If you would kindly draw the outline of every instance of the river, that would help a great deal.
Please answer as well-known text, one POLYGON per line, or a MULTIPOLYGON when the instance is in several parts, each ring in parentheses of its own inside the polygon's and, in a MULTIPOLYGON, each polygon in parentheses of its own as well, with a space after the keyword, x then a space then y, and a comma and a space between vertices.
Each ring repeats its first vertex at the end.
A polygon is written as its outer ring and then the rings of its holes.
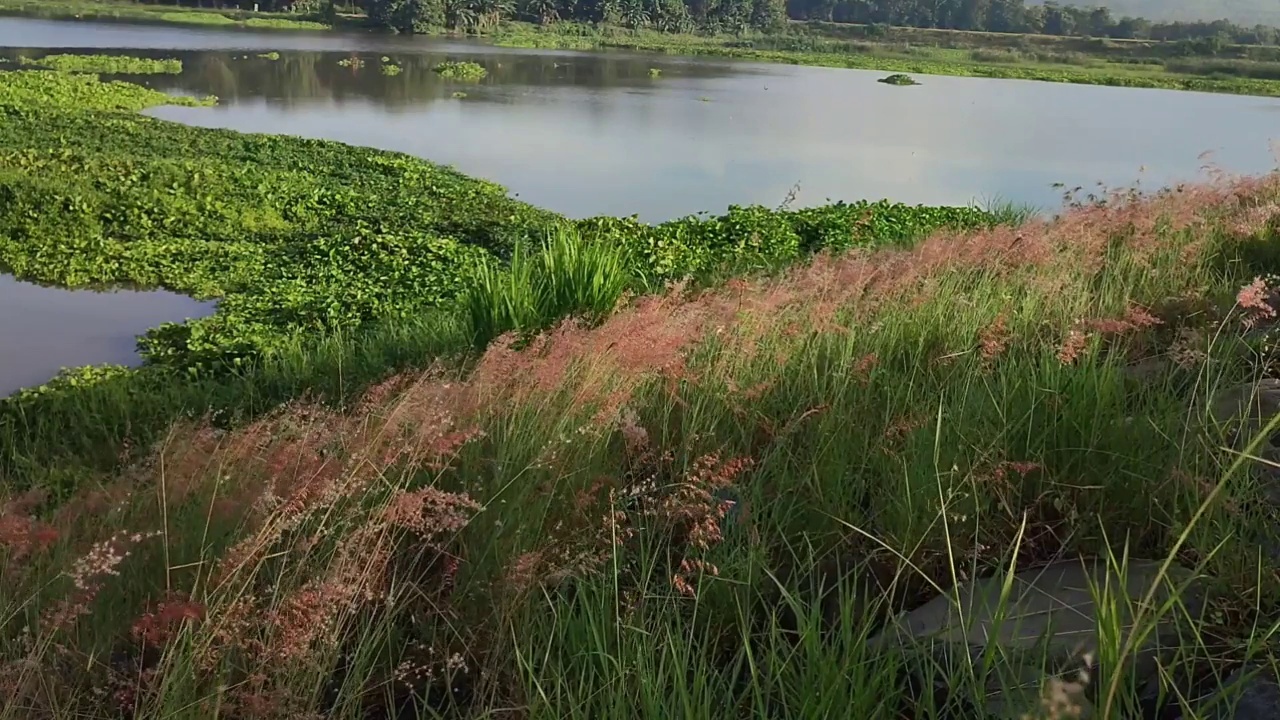
MULTIPOLYGON (((505 185, 528 202, 574 216, 635 214, 650 222, 702 211, 721 212, 730 204, 779 204, 794 191, 796 205, 884 197, 913 203, 954 204, 1000 199, 1052 209, 1062 201, 1057 182, 1069 187, 1156 187, 1199 178, 1207 161, 1231 172, 1258 173, 1274 168, 1270 142, 1277 136, 1280 99, 988 79, 918 76, 919 87, 894 87, 875 82, 886 73, 617 52, 597 53, 504 49, 476 42, 352 33, 306 33, 0 18, 0 44, 8 55, 64 51, 181 58, 183 74, 130 79, 170 92, 218 95, 217 108, 156 107, 151 115, 194 125, 323 138, 411 153, 505 185), (429 70, 437 62, 462 59, 480 63, 490 72, 480 83, 450 83, 429 70), (384 55, 404 70, 385 76, 380 68, 384 55), (365 61, 363 67, 343 66, 338 61, 355 56, 365 61), (280 59, 259 57, 275 50, 280 59)), ((49 316, 37 326, 70 339, 78 326, 67 305, 23 305, 22 313, 49 316)), ((0 334, 18 311, 9 296, 20 283, 0 284, 0 334)), ((119 362, 129 359, 86 342, 80 363, 119 362)), ((12 361, 0 354, 0 395, 19 385, 8 368, 12 361)), ((137 324, 120 323, 121 337, 132 338, 137 324)), ((47 362, 50 375, 66 357, 47 362)))

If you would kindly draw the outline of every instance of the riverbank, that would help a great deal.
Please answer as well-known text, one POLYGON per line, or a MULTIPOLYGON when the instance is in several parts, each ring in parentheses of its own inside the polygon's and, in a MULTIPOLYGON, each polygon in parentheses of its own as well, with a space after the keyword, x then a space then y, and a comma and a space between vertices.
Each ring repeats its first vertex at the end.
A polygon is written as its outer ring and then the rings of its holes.
POLYGON ((242 28, 262 30, 326 31, 339 27, 355 28, 361 26, 362 22, 337 17, 327 20, 319 18, 303 18, 290 14, 257 12, 229 9, 211 9, 169 5, 154 5, 131 2, 116 2, 92 0, 3 0, 0 4, 0 16, 7 15, 65 20, 95 20, 190 25, 207 27, 242 28))
MULTIPOLYGON (((1071 50, 1047 51, 1009 49, 1003 39, 987 50, 961 42, 961 47, 917 45, 907 41, 839 40, 799 31, 782 36, 714 37, 601 29, 586 26, 510 24, 492 34, 495 44, 511 47, 587 50, 615 49, 735 58, 753 61, 918 74, 1015 79, 1124 87, 1179 90, 1265 96, 1280 96, 1280 63, 1269 61, 1206 62, 1198 65, 1185 59, 1167 66, 1158 56, 1109 59, 1071 50)), ((905 31, 905 35, 922 35, 922 31, 905 31)))
MULTIPOLYGON (((905 73, 998 78, 1280 97, 1280 50, 1261 46, 1228 46, 1203 57, 1187 50, 1186 43, 1108 40, 905 28, 871 29, 859 26, 812 22, 788 24, 784 31, 767 34, 752 31, 741 35, 702 35, 639 31, 566 22, 544 25, 507 21, 479 36, 503 47, 587 50, 625 49, 635 51, 734 58, 753 61, 905 73)), ((287 30, 369 30, 366 17, 341 15, 326 19, 271 14, 73 0, 34 3, 30 0, 0 0, 0 13, 61 19, 97 19, 287 30)), ((458 34, 437 29, 439 35, 458 34)))
POLYGON ((1279 484, 1266 438, 1274 429, 1280 176, 1234 179, 1147 195, 1121 193, 1042 220, 963 209, 841 204, 801 210, 755 208, 649 226, 616 217, 570 221, 511 199, 501 188, 407 156, 317 141, 189 128, 135 114, 170 98, 151 90, 65 71, 0 72, 0 190, 5 196, 0 266, 65 285, 123 281, 222 298, 215 318, 152 333, 144 369, 87 371, 0 404, 0 717, 246 718, 494 715, 514 707, 531 719, 717 717, 727 706, 752 717, 965 718, 1089 706, 1101 717, 1159 716, 1183 706, 1195 711, 1269 682, 1280 615, 1279 484), (1028 643, 1025 624, 1030 617, 1052 620, 1045 644, 1028 643), (982 581, 984 602, 946 608, 982 581), (1241 410, 1261 387, 1261 417, 1241 410), (1241 668, 1261 670, 1261 679, 1230 681, 1241 668))

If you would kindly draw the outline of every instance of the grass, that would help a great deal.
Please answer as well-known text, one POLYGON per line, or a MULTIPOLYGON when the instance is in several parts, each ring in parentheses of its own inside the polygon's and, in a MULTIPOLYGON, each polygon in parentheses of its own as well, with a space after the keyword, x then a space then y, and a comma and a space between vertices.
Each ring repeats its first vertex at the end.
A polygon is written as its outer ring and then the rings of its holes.
MULTIPOLYGON (((1268 326, 1269 304, 1240 289, 1278 269, 1273 236, 1280 180, 1267 176, 1146 197, 1120 196, 1016 228, 944 232, 912 247, 825 256, 777 275, 623 301, 598 324, 567 322, 529 341, 505 337, 478 354, 387 377, 338 408, 301 402, 247 424, 212 427, 197 418, 175 425, 144 462, 52 506, 35 495, 8 498, 6 584, 0 591, 7 718, 127 713, 137 717, 230 717, 242 708, 350 719, 397 708, 413 717, 486 717, 517 706, 527 718, 709 717, 728 709, 751 717, 976 717, 993 690, 1014 693, 1014 672, 1028 662, 1049 696, 1093 704, 1100 717, 1134 717, 1143 699, 1137 659, 1144 635, 1162 626, 1177 634, 1152 682, 1166 701, 1194 703, 1194 689, 1245 660, 1270 668, 1277 618, 1276 560, 1258 549, 1275 530, 1257 504, 1263 487, 1223 431, 1206 422, 1204 398, 1275 367, 1266 343, 1245 333, 1268 326), (1019 661, 990 647, 981 663, 936 664, 880 634, 898 615, 975 577, 994 578, 1009 609, 1015 572, 1081 556, 1104 561, 1094 589, 1094 665, 1062 678, 1045 677, 1036 651, 1019 661), (1192 574, 1206 590, 1206 611, 1197 613, 1184 588, 1158 590, 1192 574), (1126 369, 1155 359, 1162 370, 1141 380, 1126 369), (1143 567, 1148 584, 1123 592, 1119 582, 1143 567)), ((585 291, 603 309, 615 293, 608 250, 559 234, 542 251, 561 256, 563 271, 532 255, 511 265, 514 276, 576 278, 575 289, 543 281, 539 303, 585 291)))

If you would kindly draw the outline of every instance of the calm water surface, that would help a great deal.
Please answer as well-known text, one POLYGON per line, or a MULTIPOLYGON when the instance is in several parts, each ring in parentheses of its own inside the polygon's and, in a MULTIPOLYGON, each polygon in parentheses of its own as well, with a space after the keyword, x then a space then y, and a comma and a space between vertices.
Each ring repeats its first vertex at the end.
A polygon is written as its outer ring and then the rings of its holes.
MULTIPOLYGON (((900 88, 874 82, 884 73, 798 67, 632 53, 585 53, 502 49, 478 43, 357 33, 295 33, 0 18, 0 45, 8 55, 96 51, 183 59, 184 74, 135 79, 170 92, 218 95, 218 108, 156 108, 152 115, 195 125, 301 135, 408 152, 502 184, 529 202, 575 216, 636 214, 649 222, 746 203, 778 204, 798 185, 796 204, 884 197, 915 203, 966 203, 998 198, 1053 208, 1062 196, 1053 186, 1158 186, 1199 178, 1206 160, 1233 172, 1258 173, 1275 167, 1269 143, 1280 136, 1280 102, 1274 99, 985 79, 920 76, 923 86, 900 88), (478 84, 447 82, 429 70, 435 63, 463 58, 485 65, 490 75, 478 84), (400 75, 385 76, 379 68, 383 55, 404 68, 400 75), (366 61, 362 68, 342 67, 338 62, 353 55, 366 61), (257 57, 278 50, 279 61, 257 57)), ((0 286, 0 333, 13 314, 12 283, 0 286)), ((0 392, 4 392, 13 360, 0 355, 0 392)), ((118 337, 131 346, 136 327, 121 327, 118 337)), ((51 370, 68 360, 45 363, 51 370)))
POLYGON ((130 364, 136 361, 136 336, 161 323, 202 316, 212 312, 212 305, 168 292, 115 291, 111 292, 71 291, 21 282, 0 274, 0 398, 21 388, 42 384, 63 367, 104 364, 130 364))

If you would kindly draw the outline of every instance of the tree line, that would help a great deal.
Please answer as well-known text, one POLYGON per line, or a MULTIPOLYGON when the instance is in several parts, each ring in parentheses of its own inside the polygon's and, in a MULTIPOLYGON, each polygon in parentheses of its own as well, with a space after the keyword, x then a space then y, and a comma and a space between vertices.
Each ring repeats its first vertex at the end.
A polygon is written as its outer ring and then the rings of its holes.
MULTIPOLYGON (((1189 54, 1213 54, 1227 44, 1280 45, 1280 29, 1261 25, 1246 27, 1225 20, 1190 22, 1154 22, 1140 17, 1116 16, 1107 8, 1069 5, 1052 2, 1029 4, 1023 0, 238 0, 229 4, 245 9, 297 12, 319 16, 332 15, 338 8, 365 13, 373 24, 403 32, 420 32, 433 27, 482 32, 510 19, 546 24, 559 21, 599 23, 637 29, 652 29, 669 32, 734 32, 778 30, 788 19, 868 25, 871 36, 892 26, 1078 37, 1183 41, 1189 54)), ((205 0, 179 0, 174 4, 203 5, 205 0)))

